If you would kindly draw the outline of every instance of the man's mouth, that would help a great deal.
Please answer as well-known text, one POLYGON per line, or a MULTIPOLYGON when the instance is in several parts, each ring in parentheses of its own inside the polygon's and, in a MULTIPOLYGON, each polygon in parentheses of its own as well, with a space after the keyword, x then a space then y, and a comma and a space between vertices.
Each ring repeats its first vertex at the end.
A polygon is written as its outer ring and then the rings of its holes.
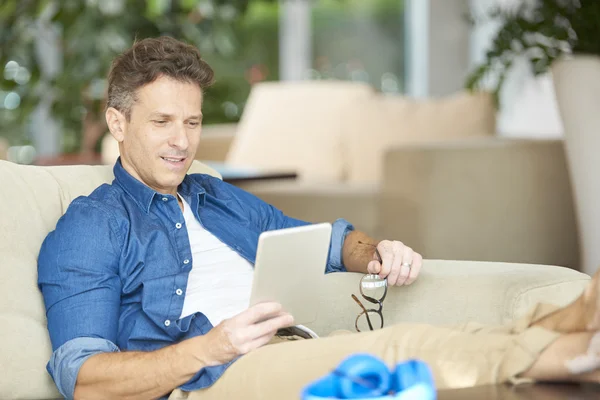
POLYGON ((160 157, 164 160, 170 163, 177 164, 183 162, 187 158, 183 157, 160 157))

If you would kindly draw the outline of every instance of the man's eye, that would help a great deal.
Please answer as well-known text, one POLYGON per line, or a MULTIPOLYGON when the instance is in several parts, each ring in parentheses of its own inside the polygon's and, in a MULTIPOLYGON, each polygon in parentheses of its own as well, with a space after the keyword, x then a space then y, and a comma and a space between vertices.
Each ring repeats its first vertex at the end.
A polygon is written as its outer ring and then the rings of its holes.
POLYGON ((196 127, 200 125, 200 123, 198 122, 189 122, 188 124, 192 127, 196 127))
POLYGON ((154 120, 153 122, 158 125, 164 125, 168 122, 164 120, 154 120))

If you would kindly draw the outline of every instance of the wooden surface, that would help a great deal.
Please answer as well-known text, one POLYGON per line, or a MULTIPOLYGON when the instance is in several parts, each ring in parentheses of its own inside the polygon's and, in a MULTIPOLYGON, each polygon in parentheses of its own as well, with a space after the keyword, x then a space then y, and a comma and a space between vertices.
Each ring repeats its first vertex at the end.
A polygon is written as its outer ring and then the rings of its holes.
POLYGON ((561 400, 565 399, 570 400, 583 400, 600 399, 600 384, 587 384, 583 385, 573 384, 536 384, 534 385, 526 385, 514 386, 506 385, 484 386, 466 389, 443 390, 438 393, 438 400, 533 400, 561 400))

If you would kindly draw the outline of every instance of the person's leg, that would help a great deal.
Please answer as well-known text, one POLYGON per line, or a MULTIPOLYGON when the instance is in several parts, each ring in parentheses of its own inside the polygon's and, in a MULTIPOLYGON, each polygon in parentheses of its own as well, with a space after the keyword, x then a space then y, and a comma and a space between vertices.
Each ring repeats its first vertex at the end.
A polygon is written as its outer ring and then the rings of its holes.
POLYGON ((600 330, 600 269, 594 275, 590 283, 586 288, 581 296, 579 297, 571 304, 535 321, 535 325, 557 332, 565 333, 591 331, 600 330))
MULTIPOLYGON (((372 354, 381 358, 390 366, 408 359, 417 358, 426 362, 431 367, 437 388, 458 388, 505 381, 525 371, 533 365, 539 353, 549 344, 557 338, 558 334, 539 329, 532 329, 520 335, 484 334, 471 334, 447 328, 411 324, 395 326, 371 332, 269 345, 251 352, 235 362, 211 388, 189 393, 189 399, 212 399, 235 398, 243 395, 245 399, 286 398, 297 398, 305 385, 329 373, 346 357, 361 352, 372 354)), ((171 399, 184 398, 179 391, 171 399)))
POLYGON ((170 399, 210 399, 233 398, 242 395, 247 399, 280 398, 297 398, 304 386, 330 372, 345 358, 354 353, 365 352, 378 356, 391 365, 412 358, 422 359, 431 367, 437 388, 455 388, 510 381, 521 378, 529 380, 589 380, 600 381, 600 336, 593 332, 580 332, 586 329, 595 328, 600 314, 598 297, 599 273, 594 278, 582 297, 564 309, 536 319, 535 315, 520 328, 489 329, 473 324, 464 325, 461 329, 444 328, 425 325, 398 325, 377 331, 270 345, 253 351, 234 363, 212 387, 187 394, 176 390, 170 399))
POLYGON ((598 332, 580 332, 565 334, 552 343, 541 353, 532 366, 520 375, 524 378, 530 378, 536 381, 591 381, 600 382, 600 331, 598 332))

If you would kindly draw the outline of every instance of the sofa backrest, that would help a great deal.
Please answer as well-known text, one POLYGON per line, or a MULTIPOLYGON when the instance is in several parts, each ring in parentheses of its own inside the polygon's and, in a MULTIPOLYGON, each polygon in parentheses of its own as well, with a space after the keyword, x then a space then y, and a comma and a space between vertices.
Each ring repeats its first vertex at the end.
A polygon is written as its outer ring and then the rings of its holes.
POLYGON ((341 144, 345 136, 341 122, 349 115, 361 112, 361 108, 375 93, 370 86, 362 83, 338 81, 303 81, 301 82, 264 82, 254 86, 248 99, 233 142, 225 162, 235 166, 247 166, 273 170, 293 170, 298 173, 300 179, 315 182, 337 182, 343 179, 344 171, 343 156, 341 144))
MULTIPOLYGON (((47 399, 60 397, 45 368, 51 354, 51 347, 46 327, 46 317, 42 298, 37 286, 37 257, 44 238, 52 230, 73 199, 81 195, 87 195, 100 185, 113 181, 112 166, 72 166, 46 167, 18 165, 7 161, 0 161, 0 270, 3 276, 0 280, 0 365, 4 367, 3 376, 0 380, 0 399, 47 399)), ((215 171, 196 161, 190 171, 218 175, 215 171)))
POLYGON ((228 164, 275 170, 294 170, 302 180, 314 182, 327 182, 380 183, 383 154, 388 148, 405 144, 426 143, 495 135, 496 128, 496 111, 492 96, 486 92, 471 93, 464 91, 440 98, 412 99, 404 96, 379 94, 370 86, 362 83, 335 81, 307 81, 301 82, 264 82, 253 87, 226 160, 228 164))
POLYGON ((383 176, 383 161, 386 151, 392 148, 410 145, 445 142, 459 140, 494 136, 496 131, 496 111, 491 94, 484 92, 469 93, 465 91, 438 98, 412 99, 404 96, 378 95, 364 105, 361 113, 349 115, 344 121, 347 134, 344 144, 347 161, 347 181, 354 183, 381 183, 383 176))

